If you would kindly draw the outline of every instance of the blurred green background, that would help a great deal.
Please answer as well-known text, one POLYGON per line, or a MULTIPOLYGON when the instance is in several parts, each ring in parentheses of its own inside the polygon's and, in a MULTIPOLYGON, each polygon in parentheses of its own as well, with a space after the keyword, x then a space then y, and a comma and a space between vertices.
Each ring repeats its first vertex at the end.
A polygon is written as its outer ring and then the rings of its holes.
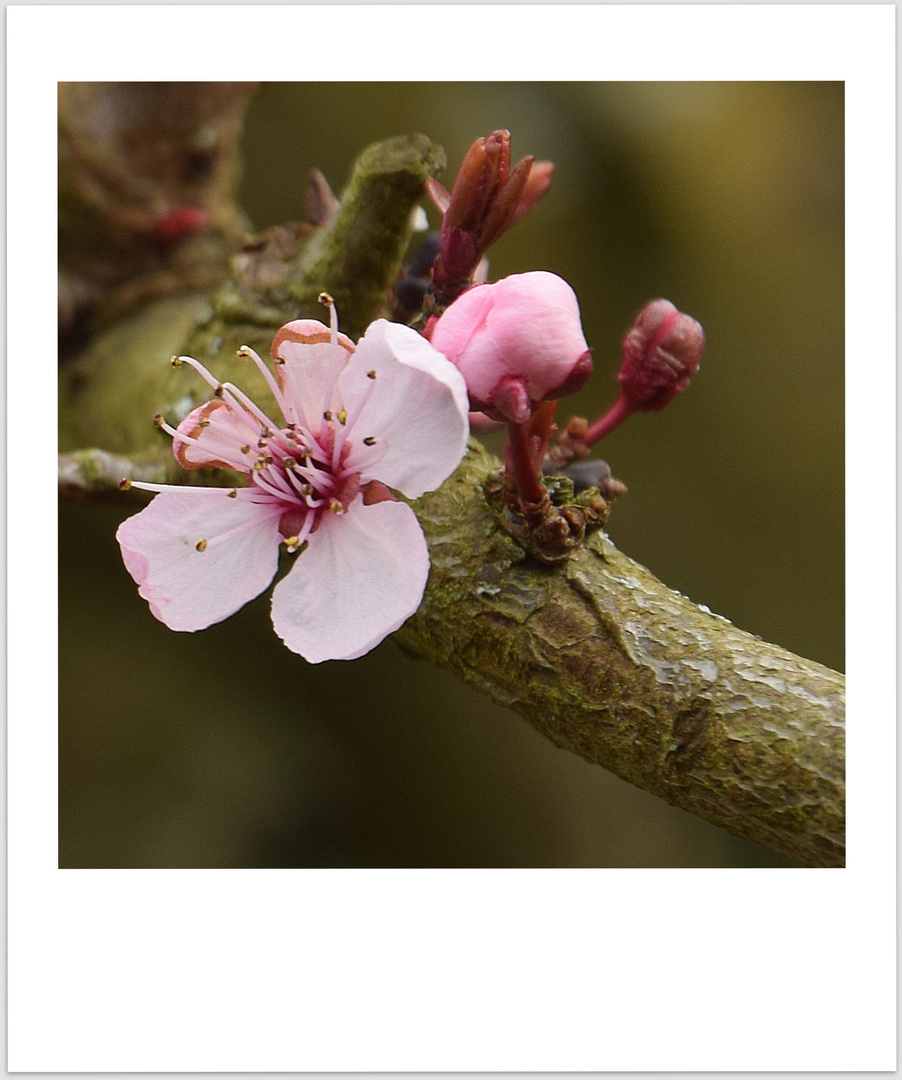
MULTIPOLYGON (((645 300, 664 295, 703 323, 709 344, 691 389, 663 414, 636 416, 597 448, 631 490, 613 511, 608 530, 619 547, 667 583, 752 633, 835 668, 843 667, 843 86, 839 83, 684 83, 289 83, 265 85, 248 112, 242 203, 258 229, 302 217, 307 170, 318 166, 339 191, 358 152, 381 137, 418 130, 446 147, 446 185, 472 139, 503 126, 511 129, 515 159, 528 153, 557 163, 555 182, 540 206, 491 250, 491 278, 538 268, 560 273, 577 291, 597 370, 590 385, 559 410, 593 417, 615 398, 620 338, 645 300)), ((311 666, 286 650, 272 632, 266 595, 227 622, 195 635, 174 634, 153 619, 120 561, 113 533, 125 510, 66 503, 60 510, 60 865, 64 867, 791 867, 790 861, 681 812, 549 743, 521 719, 426 663, 408 658, 390 640, 359 661, 311 666)))

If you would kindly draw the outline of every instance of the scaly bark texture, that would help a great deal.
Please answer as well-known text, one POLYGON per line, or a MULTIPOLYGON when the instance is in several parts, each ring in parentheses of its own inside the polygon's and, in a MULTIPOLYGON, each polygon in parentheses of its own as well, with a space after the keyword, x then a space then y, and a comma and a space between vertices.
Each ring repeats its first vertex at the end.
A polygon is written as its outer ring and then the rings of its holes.
POLYGON ((640 787, 737 834, 765 844, 811 867, 844 865, 844 679, 840 674, 759 640, 662 585, 648 570, 623 555, 600 529, 565 565, 549 568, 533 563, 502 529, 483 493, 483 484, 499 465, 474 442, 463 465, 441 490, 416 502, 415 507, 429 542, 433 570, 422 606, 395 636, 406 648, 454 671, 497 702, 518 711, 557 744, 603 766, 640 787))

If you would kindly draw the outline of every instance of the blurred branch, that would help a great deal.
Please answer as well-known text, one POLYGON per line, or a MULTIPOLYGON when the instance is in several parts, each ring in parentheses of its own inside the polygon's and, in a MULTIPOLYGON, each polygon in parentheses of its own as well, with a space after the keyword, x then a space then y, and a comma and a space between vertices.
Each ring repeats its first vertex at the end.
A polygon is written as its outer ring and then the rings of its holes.
MULTIPOLYGON (((764 843, 808 865, 843 865, 843 676, 762 642, 672 592, 621 553, 600 530, 565 564, 552 568, 534 564, 500 526, 483 488, 498 466, 475 442, 461 467, 442 489, 415 504, 431 550, 432 572, 422 607, 395 636, 407 649, 455 671, 491 698, 520 712, 557 743, 682 808, 741 835, 764 843)), ((156 411, 177 422, 209 394, 206 385, 169 366, 171 353, 190 353, 259 399, 268 392, 255 369, 235 357, 242 343, 266 352, 279 325, 301 315, 322 317, 316 296, 324 290, 336 297, 343 330, 356 338, 382 312, 410 236, 410 216, 426 182, 443 164, 443 153, 422 136, 406 136, 375 145, 362 154, 335 213, 319 176, 314 181, 326 224, 285 226, 243 247, 213 286, 195 282, 131 307, 125 316, 102 327, 81 354, 63 369, 60 382, 61 494, 120 497, 115 485, 122 474, 203 483, 202 472, 186 477, 174 462, 169 440, 150 423, 156 411)))
POLYGON ((242 243, 249 226, 233 196, 240 169, 239 139, 246 109, 259 84, 254 83, 60 83, 58 90, 59 159, 59 308, 61 337, 78 341, 153 298, 214 285, 226 275, 229 257, 242 243))

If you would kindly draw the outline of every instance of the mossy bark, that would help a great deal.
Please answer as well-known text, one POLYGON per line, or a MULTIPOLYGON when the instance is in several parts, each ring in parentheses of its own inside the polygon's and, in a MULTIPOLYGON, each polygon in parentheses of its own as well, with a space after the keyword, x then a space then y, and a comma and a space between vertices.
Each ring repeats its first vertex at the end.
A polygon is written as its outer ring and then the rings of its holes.
POLYGON ((531 561, 502 528, 482 489, 498 464, 473 442, 463 465, 441 490, 417 501, 415 508, 429 541, 432 569, 423 605, 395 636, 406 648, 454 671, 494 700, 519 712, 557 744, 603 766, 640 787, 737 834, 764 843, 810 867, 844 865, 844 677, 762 641, 668 589, 647 570, 618 551, 606 534, 597 530, 564 565, 548 568, 531 561))

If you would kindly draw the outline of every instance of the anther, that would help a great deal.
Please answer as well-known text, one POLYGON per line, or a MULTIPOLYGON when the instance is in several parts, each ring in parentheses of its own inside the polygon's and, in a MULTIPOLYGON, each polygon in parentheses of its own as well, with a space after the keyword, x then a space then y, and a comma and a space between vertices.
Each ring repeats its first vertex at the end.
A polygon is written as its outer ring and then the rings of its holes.
POLYGON ((287 538, 283 541, 289 550, 292 550, 298 546, 300 539, 298 535, 295 535, 287 538))
POLYGON ((331 421, 333 419, 333 415, 330 410, 326 410, 323 414, 323 418, 327 421, 331 421))
POLYGON ((240 453, 246 454, 250 452, 250 444, 245 444, 240 447, 240 453))
POLYGON ((195 548, 199 552, 203 552, 207 548, 208 544, 207 539, 201 539, 196 543, 195 548))
POLYGON ((176 367, 181 366, 182 362, 180 357, 176 355, 172 355, 169 362, 172 367, 176 367))
POLYGON ((200 427, 205 427, 209 426, 211 422, 209 417, 204 417, 200 419, 199 424, 200 427))
POLYGON ((337 418, 340 424, 345 425, 347 420, 347 412, 344 408, 337 414, 337 418))
POLYGON ((214 388, 214 396, 218 398, 223 398, 224 394, 224 387, 221 383, 214 388))
POLYGON ((338 499, 332 499, 329 504, 329 510, 336 514, 341 514, 345 512, 345 507, 338 499))
POLYGON ((124 478, 118 482, 118 489, 121 491, 128 491, 131 487, 131 480, 128 478, 124 478))
POLYGON ((153 423, 156 427, 161 428, 165 422, 164 417, 159 413, 154 415, 153 419, 153 423))
POLYGON ((367 446, 371 446, 375 445, 376 441, 377 441, 375 437, 370 436, 363 439, 363 443, 367 446))
POLYGON ((251 354, 249 347, 245 345, 241 345, 237 350, 237 356, 240 358, 250 358, 251 354))
POLYGON ((334 303, 334 298, 329 293, 324 291, 319 294, 318 301, 322 306, 328 307, 334 303))
POLYGON ((376 371, 374 370, 370 370, 366 372, 367 376, 367 377, 374 380, 376 377, 376 371))
POLYGON ((235 488, 228 493, 227 497, 233 499, 237 498, 238 491, 235 488))

